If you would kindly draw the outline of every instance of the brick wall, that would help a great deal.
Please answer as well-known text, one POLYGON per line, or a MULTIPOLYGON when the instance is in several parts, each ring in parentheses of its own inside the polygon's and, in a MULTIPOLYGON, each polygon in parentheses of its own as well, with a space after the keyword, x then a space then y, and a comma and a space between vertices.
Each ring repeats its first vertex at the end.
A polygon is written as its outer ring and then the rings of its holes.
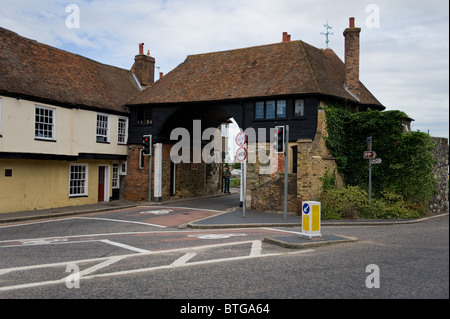
MULTIPOLYGON (((127 156, 127 175, 124 177, 122 185, 122 196, 124 199, 138 201, 148 200, 148 188, 149 184, 148 180, 149 176, 149 165, 148 156, 144 156, 144 168, 142 169, 139 168, 139 160, 141 145, 129 145, 127 156)), ((152 182, 152 188, 153 186, 153 180, 152 182)))
MULTIPOLYGON (((175 194, 171 195, 170 191, 171 183, 171 167, 170 150, 172 145, 168 144, 163 144, 162 155, 162 200, 166 201, 170 199, 183 198, 192 198, 216 194, 221 191, 220 183, 221 175, 221 164, 192 163, 179 163, 175 165, 175 194)), ((122 192, 122 197, 127 200, 144 201, 148 201, 149 167, 149 160, 148 156, 144 156, 143 169, 139 168, 139 155, 142 145, 129 145, 128 153, 127 174, 124 178, 122 183, 123 187, 122 192)), ((154 200, 154 161, 152 164, 152 200, 154 200)))

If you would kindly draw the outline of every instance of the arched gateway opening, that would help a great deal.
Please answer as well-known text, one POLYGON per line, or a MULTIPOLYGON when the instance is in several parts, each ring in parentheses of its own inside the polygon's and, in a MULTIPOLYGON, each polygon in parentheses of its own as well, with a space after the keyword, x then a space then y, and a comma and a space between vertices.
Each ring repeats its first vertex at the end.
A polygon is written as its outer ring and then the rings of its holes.
POLYGON ((222 174, 224 165, 225 153, 228 148, 228 137, 221 133, 221 125, 231 122, 233 114, 220 106, 216 106, 197 104, 188 104, 180 106, 137 106, 130 109, 130 129, 128 157, 128 172, 123 184, 123 197, 133 200, 149 200, 149 194, 152 201, 163 201, 180 198, 193 198, 218 194, 222 192, 222 174), (143 154, 142 138, 144 135, 152 135, 152 157, 143 154))

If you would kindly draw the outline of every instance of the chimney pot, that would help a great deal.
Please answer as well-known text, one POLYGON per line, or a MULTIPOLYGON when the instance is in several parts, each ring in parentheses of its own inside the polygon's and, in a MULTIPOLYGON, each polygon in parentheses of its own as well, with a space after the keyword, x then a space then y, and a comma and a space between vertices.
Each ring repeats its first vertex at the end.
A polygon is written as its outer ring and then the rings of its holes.
POLYGON ((160 72, 159 74, 160 76, 160 80, 163 76, 163 72, 160 72))
POLYGON ((282 37, 282 42, 290 42, 291 38, 291 35, 286 32, 283 32, 282 37))
POLYGON ((147 54, 147 56, 150 56, 150 51, 148 49, 147 54))
POLYGON ((349 20, 349 28, 354 28, 355 26, 355 19, 354 17, 350 17, 349 20))
POLYGON ((143 52, 144 48, 144 43, 139 43, 139 54, 141 55, 145 54, 143 53, 144 51, 143 52))

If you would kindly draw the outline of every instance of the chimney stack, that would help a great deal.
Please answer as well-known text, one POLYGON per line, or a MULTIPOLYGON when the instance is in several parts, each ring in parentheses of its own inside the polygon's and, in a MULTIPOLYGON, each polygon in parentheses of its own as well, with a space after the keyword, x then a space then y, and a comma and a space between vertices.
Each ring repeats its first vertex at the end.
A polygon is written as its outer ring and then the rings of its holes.
POLYGON ((286 32, 283 32, 282 37, 282 42, 290 42, 291 40, 291 35, 286 32))
POLYGON ((135 61, 131 69, 131 70, 136 76, 142 86, 148 86, 154 83, 155 59, 149 55, 149 50, 146 56, 144 53, 144 43, 139 43, 139 54, 135 56, 135 61))
POLYGON ((360 42, 359 35, 361 31, 361 28, 355 28, 355 18, 351 17, 349 20, 349 28, 345 29, 343 34, 345 38, 345 83, 347 87, 351 93, 358 97, 359 93, 359 69, 360 47, 360 42))

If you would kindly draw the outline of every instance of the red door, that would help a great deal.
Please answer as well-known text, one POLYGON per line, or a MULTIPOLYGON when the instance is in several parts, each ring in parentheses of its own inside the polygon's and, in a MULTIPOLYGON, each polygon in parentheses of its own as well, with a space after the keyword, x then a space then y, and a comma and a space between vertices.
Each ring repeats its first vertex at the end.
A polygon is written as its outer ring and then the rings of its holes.
POLYGON ((99 166, 98 179, 98 202, 100 202, 104 201, 104 197, 105 179, 105 167, 103 166, 99 166))

